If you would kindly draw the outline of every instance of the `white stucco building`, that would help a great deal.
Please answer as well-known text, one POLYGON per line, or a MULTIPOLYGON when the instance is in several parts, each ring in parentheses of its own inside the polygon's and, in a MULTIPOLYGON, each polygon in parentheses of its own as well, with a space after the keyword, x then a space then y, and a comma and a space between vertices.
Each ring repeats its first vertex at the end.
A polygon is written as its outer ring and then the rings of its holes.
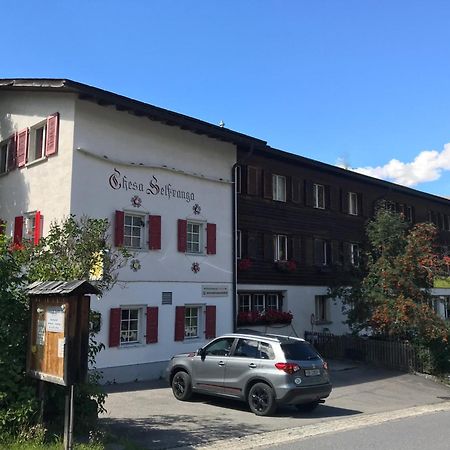
POLYGON ((236 149, 239 144, 250 145, 263 142, 235 132, 105 91, 67 80, 0 80, 0 218, 7 222, 6 233, 18 241, 26 238, 37 239, 48 232, 50 223, 72 214, 111 219, 111 233, 116 245, 128 246, 134 255, 128 266, 121 269, 117 285, 102 298, 91 300, 91 309, 101 312, 101 328, 97 338, 107 347, 97 356, 97 367, 103 371, 105 381, 122 381, 159 377, 172 353, 197 349, 210 337, 233 330, 233 302, 235 287, 233 255, 233 192, 232 173, 236 160, 236 149))

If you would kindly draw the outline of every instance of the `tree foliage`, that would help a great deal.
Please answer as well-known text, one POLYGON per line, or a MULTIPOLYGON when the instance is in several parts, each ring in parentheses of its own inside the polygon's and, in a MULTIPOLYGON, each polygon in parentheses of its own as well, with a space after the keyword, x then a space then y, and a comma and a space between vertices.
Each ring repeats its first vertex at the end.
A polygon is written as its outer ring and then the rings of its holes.
POLYGON ((342 298, 350 327, 356 332, 367 331, 372 334, 378 334, 395 338, 406 339, 429 345, 437 340, 447 342, 449 333, 447 325, 435 312, 432 307, 431 289, 435 278, 441 276, 446 268, 446 261, 439 253, 436 244, 437 230, 432 223, 420 223, 413 226, 404 221, 401 215, 390 211, 384 205, 377 210, 373 220, 369 222, 366 229, 369 247, 366 258, 363 276, 355 280, 351 285, 334 287, 330 289, 332 296, 342 298))
MULTIPOLYGON (((25 287, 29 282, 57 280, 67 281, 74 280, 91 280, 102 293, 111 288, 117 280, 118 269, 125 264, 130 255, 124 249, 113 249, 109 243, 109 220, 70 216, 60 222, 51 223, 48 235, 40 240, 38 246, 26 241, 19 245, 12 245, 9 238, 0 234, 0 305, 2 313, 0 317, 0 436, 4 431, 14 432, 14 426, 19 430, 37 418, 37 403, 34 398, 36 383, 25 375, 26 349, 29 321, 29 310, 25 287)), ((90 369, 88 383, 76 386, 76 402, 75 407, 76 419, 80 423, 90 424, 103 409, 105 395, 98 384, 100 373, 95 370, 95 357, 104 345, 96 342, 93 331, 90 336, 89 357, 90 369)), ((63 417, 64 404, 62 387, 50 384, 47 394, 54 417, 63 417)))

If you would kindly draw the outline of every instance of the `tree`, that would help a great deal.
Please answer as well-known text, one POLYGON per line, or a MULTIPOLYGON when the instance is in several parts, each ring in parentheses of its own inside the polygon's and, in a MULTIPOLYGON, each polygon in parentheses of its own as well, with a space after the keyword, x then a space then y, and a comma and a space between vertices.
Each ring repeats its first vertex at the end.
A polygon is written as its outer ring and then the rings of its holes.
MULTIPOLYGON (((6 435, 16 434, 26 427, 32 418, 37 406, 32 385, 24 375, 25 367, 28 327, 28 304, 24 289, 26 281, 17 253, 11 249, 9 240, 0 228, 0 363, 0 442, 6 435)), ((2 229, 4 224, 0 224, 2 229)))
MULTIPOLYGON (((0 315, 0 436, 2 432, 2 419, 11 409, 12 399, 17 402, 17 413, 11 419, 12 424, 18 431, 37 417, 36 403, 34 399, 34 381, 25 376, 26 343, 29 323, 29 311, 25 288, 28 283, 35 281, 90 279, 102 293, 111 288, 117 280, 118 269, 124 265, 130 256, 125 249, 112 249, 108 234, 109 220, 70 216, 59 223, 55 222, 51 224, 48 236, 41 238, 38 245, 25 241, 20 245, 12 245, 9 238, 0 235, 0 305, 5 314, 0 315)), ((98 384, 100 374, 95 369, 95 357, 104 345, 96 342, 94 331, 90 335, 89 357, 90 369, 88 383, 77 386, 75 411, 78 421, 89 426, 103 408, 105 395, 98 384)), ((54 416, 61 417, 64 406, 63 393, 60 386, 51 385, 47 392, 52 401, 48 403, 54 407, 54 416)))
POLYGON ((413 226, 403 220, 401 215, 390 211, 386 204, 382 204, 377 210, 374 219, 368 223, 366 231, 369 245, 363 275, 348 285, 330 287, 330 296, 342 298, 349 326, 356 333, 364 330, 370 334, 388 336, 392 338, 409 340, 417 344, 435 347, 438 343, 448 347, 449 333, 448 325, 433 311, 431 292, 435 278, 441 276, 446 268, 446 260, 438 253, 436 244, 437 230, 432 223, 420 223, 413 226))

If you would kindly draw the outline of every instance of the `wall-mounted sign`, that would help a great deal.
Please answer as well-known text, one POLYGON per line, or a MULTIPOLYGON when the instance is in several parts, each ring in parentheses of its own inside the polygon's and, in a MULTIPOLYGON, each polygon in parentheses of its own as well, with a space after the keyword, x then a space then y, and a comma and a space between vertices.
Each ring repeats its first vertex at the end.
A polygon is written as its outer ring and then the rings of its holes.
POLYGON ((153 174, 150 179, 145 182, 127 177, 127 175, 121 173, 118 169, 114 168, 114 172, 109 176, 108 181, 110 187, 114 190, 121 190, 138 192, 154 196, 161 196, 168 200, 173 199, 183 200, 188 203, 196 200, 194 193, 174 186, 170 183, 161 183, 153 174))
POLYGON ((225 286, 202 286, 202 297, 228 297, 229 293, 229 291, 228 286, 224 285, 225 286))

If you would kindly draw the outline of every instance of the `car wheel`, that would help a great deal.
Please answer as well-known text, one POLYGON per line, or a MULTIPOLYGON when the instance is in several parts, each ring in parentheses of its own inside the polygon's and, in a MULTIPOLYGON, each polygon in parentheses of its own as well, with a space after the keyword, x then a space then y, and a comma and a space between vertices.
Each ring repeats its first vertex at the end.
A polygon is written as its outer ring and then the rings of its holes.
POLYGON ((248 403, 251 411, 257 415, 261 416, 265 416, 270 415, 274 413, 277 407, 274 392, 272 388, 268 385, 264 383, 257 383, 250 388, 248 395, 248 403))
POLYGON ((189 374, 183 371, 178 371, 174 376, 172 382, 172 390, 174 395, 178 400, 185 401, 189 400, 192 396, 192 388, 191 379, 189 374))
POLYGON ((311 412, 315 409, 316 409, 319 404, 319 401, 316 401, 312 402, 303 404, 299 404, 295 405, 298 411, 305 412, 311 412))

